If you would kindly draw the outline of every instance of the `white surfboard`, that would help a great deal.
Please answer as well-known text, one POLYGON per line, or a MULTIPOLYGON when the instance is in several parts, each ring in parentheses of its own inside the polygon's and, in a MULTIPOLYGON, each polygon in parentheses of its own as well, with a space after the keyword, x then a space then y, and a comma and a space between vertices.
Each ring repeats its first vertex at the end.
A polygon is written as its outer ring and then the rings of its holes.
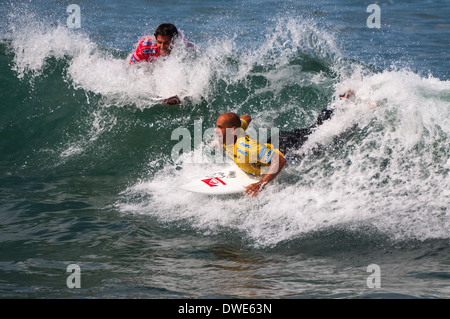
POLYGON ((180 186, 181 189, 192 192, 210 195, 222 195, 244 193, 245 187, 258 181, 261 178, 253 176, 246 173, 236 166, 231 166, 222 170, 203 176, 194 178, 186 184, 180 186))

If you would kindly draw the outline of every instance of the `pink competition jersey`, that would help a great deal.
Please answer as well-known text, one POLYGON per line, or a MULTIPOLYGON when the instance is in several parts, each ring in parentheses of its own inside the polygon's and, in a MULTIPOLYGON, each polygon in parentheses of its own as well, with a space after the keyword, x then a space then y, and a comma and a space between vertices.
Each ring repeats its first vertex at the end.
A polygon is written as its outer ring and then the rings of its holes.
POLYGON ((130 60, 132 64, 133 63, 144 61, 151 62, 155 59, 160 56, 160 52, 157 48, 156 40, 154 36, 153 35, 149 35, 140 40, 140 41, 136 49, 132 55, 130 60))

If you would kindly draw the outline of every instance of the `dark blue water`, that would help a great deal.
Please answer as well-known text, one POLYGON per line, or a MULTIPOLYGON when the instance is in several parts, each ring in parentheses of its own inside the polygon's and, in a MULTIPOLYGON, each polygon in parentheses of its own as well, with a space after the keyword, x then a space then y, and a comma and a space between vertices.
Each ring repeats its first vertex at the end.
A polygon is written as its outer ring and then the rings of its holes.
POLYGON ((0 298, 449 298, 449 254, 450 158, 449 5, 444 1, 380 1, 380 28, 367 27, 369 1, 132 1, 80 1, 81 28, 74 29, 67 27, 69 1, 1 1, 0 14, 0 298), (197 150, 208 150, 209 141, 205 132, 179 160, 171 155, 177 140, 171 137, 177 129, 186 128, 193 135, 199 122, 203 133, 214 127, 217 117, 224 112, 251 113, 253 129, 293 129, 310 125, 320 111, 328 105, 336 107, 335 116, 316 131, 300 151, 304 160, 290 166, 254 200, 243 196, 210 197, 186 192, 176 187, 190 178, 223 166, 197 150), (152 33, 160 23, 173 22, 197 48, 196 52, 175 51, 167 61, 129 67, 127 59, 141 36, 152 33), (69 288, 67 267, 73 263, 80 267, 81 288, 69 288), (168 106, 155 99, 177 94, 185 100, 182 105, 168 106), (349 88, 356 91, 357 100, 343 104, 336 97, 349 88), (374 288, 368 281, 381 284, 374 288))

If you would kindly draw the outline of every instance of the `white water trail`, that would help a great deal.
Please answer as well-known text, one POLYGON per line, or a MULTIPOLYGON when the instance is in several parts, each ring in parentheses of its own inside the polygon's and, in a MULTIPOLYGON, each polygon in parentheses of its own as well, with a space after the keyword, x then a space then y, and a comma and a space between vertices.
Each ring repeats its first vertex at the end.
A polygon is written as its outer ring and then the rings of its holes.
MULTIPOLYGON (((224 228, 240 231, 257 245, 270 246, 314 232, 335 227, 343 227, 351 230, 369 226, 393 239, 403 240, 412 239, 449 238, 450 172, 449 146, 450 126, 450 83, 432 77, 426 78, 404 70, 373 73, 359 70, 357 65, 349 65, 343 72, 343 60, 332 38, 319 30, 291 21, 276 26, 274 35, 268 32, 267 41, 247 54, 235 54, 233 38, 229 38, 209 44, 207 50, 191 61, 180 51, 162 63, 129 67, 127 58, 119 58, 101 49, 86 36, 61 26, 49 27, 28 15, 26 21, 12 23, 11 31, 14 69, 19 78, 42 76, 50 58, 65 61, 67 81, 76 88, 101 95, 119 107, 130 104, 143 108, 152 106, 151 98, 183 92, 197 101, 210 95, 215 88, 210 84, 215 77, 228 84, 245 81, 248 75, 253 73, 255 64, 262 67, 261 75, 268 79, 268 85, 260 90, 268 90, 275 95, 288 83, 316 83, 319 90, 327 79, 319 74, 304 73, 300 67, 289 67, 289 62, 300 51, 319 60, 341 75, 334 88, 334 97, 351 87, 357 93, 356 101, 345 105, 337 101, 335 116, 312 134, 303 150, 306 156, 300 164, 291 166, 256 199, 244 197, 223 198, 201 196, 178 190, 176 186, 196 174, 201 175, 207 170, 214 170, 221 165, 170 164, 124 191, 117 203, 119 211, 150 215, 166 222, 186 221, 192 227, 205 234, 221 232, 224 228), (324 155, 316 156, 309 153, 318 145, 325 147, 324 155), (333 144, 337 137, 341 139, 340 145, 333 144), (223 63, 230 58, 235 59, 231 64, 223 63), (286 41, 276 42, 280 37, 286 41)), ((93 117, 93 128, 86 138, 86 143, 69 145, 61 156, 77 154, 104 131, 115 125, 114 119, 97 121, 103 117, 99 114, 93 117)), ((272 124, 263 120, 281 111, 270 107, 256 115, 254 124, 272 124)), ((302 106, 294 103, 291 107, 302 113, 302 106)))
POLYGON ((257 245, 270 246, 314 232, 334 228, 344 228, 352 231, 369 227, 394 240, 424 240, 432 238, 449 238, 450 220, 450 169, 449 148, 450 82, 432 78, 422 78, 416 74, 404 71, 385 71, 380 73, 365 75, 355 72, 352 76, 336 85, 336 94, 349 87, 356 91, 357 99, 349 103, 336 102, 336 111, 333 118, 317 129, 305 146, 306 158, 298 165, 292 165, 260 195, 255 199, 244 197, 225 198, 202 196, 179 190, 176 186, 194 176, 218 169, 221 164, 180 164, 181 170, 169 165, 148 179, 144 179, 123 193, 124 202, 117 204, 120 211, 152 215, 165 222, 187 221, 193 227, 206 234, 216 233, 224 229, 234 229, 242 232, 257 245), (323 156, 308 155, 310 150, 319 145, 326 148, 323 156), (337 137, 342 141, 338 145, 333 144, 337 137), (135 201, 136 196, 143 201, 135 201))

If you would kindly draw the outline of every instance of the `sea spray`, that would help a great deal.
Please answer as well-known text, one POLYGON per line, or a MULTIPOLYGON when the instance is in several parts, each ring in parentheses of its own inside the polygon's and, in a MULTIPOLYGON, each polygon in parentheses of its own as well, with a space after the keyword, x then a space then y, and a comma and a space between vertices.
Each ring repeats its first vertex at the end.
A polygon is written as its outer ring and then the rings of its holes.
POLYGON ((120 162, 136 160, 136 167, 149 167, 141 161, 152 162, 162 157, 164 165, 141 173, 121 194, 115 204, 119 211, 150 215, 166 222, 177 223, 182 220, 200 232, 217 233, 224 229, 238 230, 256 245, 269 246, 327 229, 365 229, 369 226, 393 239, 412 239, 444 238, 448 237, 449 109, 449 83, 432 77, 425 78, 406 70, 378 71, 344 58, 331 35, 310 23, 284 19, 263 31, 266 35, 261 43, 254 43, 247 49, 237 42, 238 35, 198 44, 200 51, 193 53, 180 51, 164 61, 133 66, 128 65, 129 52, 118 53, 101 47, 81 31, 72 30, 62 25, 49 25, 29 14, 24 21, 13 15, 10 33, 13 56, 12 67, 18 79, 44 80, 51 74, 65 81, 69 95, 79 95, 86 100, 77 114, 81 115, 56 145, 48 145, 43 154, 57 154, 52 166, 62 169, 67 165, 76 163, 81 153, 95 170, 98 149, 109 155, 126 153, 130 157, 120 162), (211 198, 190 194, 177 189, 177 185, 194 175, 218 168, 218 164, 193 166, 187 163, 173 163, 169 158, 171 147, 170 133, 181 126, 192 130, 195 119, 202 119, 206 127, 213 128, 218 114, 228 111, 252 114, 254 128, 278 127, 281 131, 309 126, 324 107, 336 109, 333 118, 315 131, 299 153, 304 157, 300 163, 290 165, 256 200, 243 197, 211 198), (160 106, 152 98, 179 93, 192 99, 179 108, 151 110, 160 106), (145 135, 151 136, 152 145, 130 153, 133 143, 119 143, 124 136, 145 146, 145 135), (337 96, 348 89, 356 90, 356 100, 343 104, 337 96), (125 122, 119 115, 128 117, 125 122))
POLYGON ((337 99, 328 106, 335 108, 335 116, 317 129, 300 151, 304 157, 300 164, 292 164, 256 199, 241 197, 221 198, 201 196, 178 190, 176 186, 194 176, 220 168, 219 164, 197 165, 187 164, 167 165, 152 177, 128 189, 124 194, 125 207, 119 201, 118 206, 121 211, 153 215, 164 221, 188 220, 190 225, 202 232, 216 232, 226 228, 236 229, 245 234, 255 245, 270 246, 316 232, 334 228, 354 231, 372 228, 375 235, 381 233, 393 240, 444 238, 448 237, 449 221, 449 180, 448 176, 449 136, 448 116, 448 101, 449 83, 432 78, 425 79, 413 73, 400 71, 386 71, 362 76, 358 73, 337 84, 336 96, 344 88, 350 87, 356 90, 356 99, 352 101, 341 101, 337 99), (146 194, 146 200, 130 207, 128 203, 140 193, 146 194), (163 195, 171 188, 171 199, 163 195))

